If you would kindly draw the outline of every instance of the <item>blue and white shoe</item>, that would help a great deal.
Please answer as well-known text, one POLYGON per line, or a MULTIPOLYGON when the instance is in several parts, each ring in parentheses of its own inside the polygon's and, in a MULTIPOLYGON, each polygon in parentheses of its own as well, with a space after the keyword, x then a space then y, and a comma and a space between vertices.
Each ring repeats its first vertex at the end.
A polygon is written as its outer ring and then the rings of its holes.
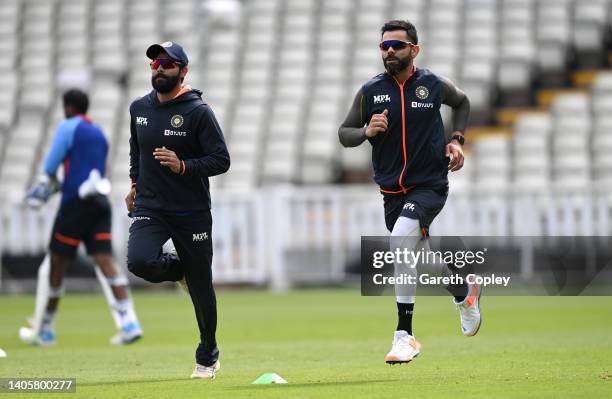
POLYGON ((463 301, 458 303, 453 298, 453 301, 459 310, 462 330, 462 333, 466 336, 472 336, 476 335, 480 328, 482 320, 480 309, 480 299, 482 292, 482 285, 475 283, 469 284, 469 285, 469 286, 467 295, 463 301))
POLYGON ((130 322, 123 326, 119 332, 110 339, 111 344, 116 345, 128 345, 133 343, 137 341, 142 338, 143 332, 138 322, 130 322))
POLYGON ((21 327, 19 330, 19 336, 21 341, 29 345, 38 346, 52 346, 56 344, 56 337, 54 331, 52 327, 45 327, 37 334, 32 328, 28 327, 21 327))

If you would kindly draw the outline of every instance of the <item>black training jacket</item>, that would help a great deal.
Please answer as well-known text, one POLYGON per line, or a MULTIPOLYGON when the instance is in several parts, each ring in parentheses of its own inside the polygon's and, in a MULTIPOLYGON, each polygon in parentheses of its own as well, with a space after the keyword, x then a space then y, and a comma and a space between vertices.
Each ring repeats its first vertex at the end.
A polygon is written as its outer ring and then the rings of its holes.
POLYGON ((212 110, 201 98, 202 92, 198 90, 190 90, 167 102, 160 103, 154 90, 149 94, 134 101, 130 107, 131 130, 130 145, 130 176, 136 183, 136 198, 135 205, 137 209, 143 208, 165 212, 187 212, 210 209, 209 177, 226 172, 230 165, 230 158, 222 132, 212 110), (184 161, 184 172, 178 175, 159 163, 153 156, 154 149, 163 146, 175 152, 179 159, 184 161))
POLYGON ((425 69, 415 68, 414 72, 402 85, 392 76, 386 73, 377 75, 363 85, 357 94, 348 116, 339 130, 340 140, 347 147, 358 145, 367 139, 372 146, 372 160, 374 172, 374 179, 384 194, 403 194, 414 187, 439 187, 448 184, 447 176, 448 160, 445 155, 446 136, 440 110, 442 104, 450 105, 453 109, 453 130, 463 133, 469 114, 469 99, 449 81, 425 69), (368 124, 374 114, 381 114, 386 108, 388 124, 387 131, 379 134, 372 138, 366 138, 364 125, 368 124))

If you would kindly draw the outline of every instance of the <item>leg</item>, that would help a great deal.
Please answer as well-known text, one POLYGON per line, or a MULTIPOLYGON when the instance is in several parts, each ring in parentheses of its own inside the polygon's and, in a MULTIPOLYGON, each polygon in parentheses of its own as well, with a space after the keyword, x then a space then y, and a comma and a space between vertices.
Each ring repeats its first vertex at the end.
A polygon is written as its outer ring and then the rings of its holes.
POLYGON ((135 311, 133 302, 128 289, 128 281, 127 276, 123 275, 110 254, 95 254, 94 259, 99 268, 95 270, 99 275, 103 288, 107 291, 106 295, 108 300, 112 315, 119 332, 110 338, 110 342, 115 345, 125 345, 133 343, 142 338, 143 332, 135 311))
POLYGON ((116 301, 124 300, 129 298, 128 285, 127 279, 120 271, 118 266, 115 263, 111 254, 93 254, 94 260, 110 284, 113 295, 116 301))
POLYGON ((64 292, 62 282, 66 262, 75 257, 80 240, 80 234, 71 222, 71 214, 65 212, 65 208, 61 207, 56 217, 49 246, 49 253, 39 268, 35 316, 32 325, 32 329, 24 328, 20 329, 20 338, 25 342, 31 344, 47 345, 55 343, 55 335, 53 331, 53 320, 56 313, 60 298, 64 292))
POLYGON ((19 337, 24 343, 32 345, 48 345, 53 344, 55 340, 52 323, 57 310, 47 311, 50 300, 54 302, 55 310, 57 307, 59 298, 56 296, 61 295, 63 289, 56 290, 52 293, 50 287, 51 263, 51 255, 47 254, 39 268, 36 295, 35 310, 33 318, 29 321, 31 327, 21 327, 19 330, 19 337), (45 329, 43 333, 43 325, 45 329))
MULTIPOLYGON (((399 217, 395 224, 390 237, 390 250, 393 252, 406 248, 415 249, 421 239, 421 230, 418 221, 404 217, 399 217)), ((396 331, 405 331, 412 336, 412 318, 416 294, 416 284, 409 284, 395 285, 396 300, 398 312, 398 322, 396 331)), ((417 277, 417 272, 416 265, 408 265, 395 263, 395 277, 404 274, 411 277, 415 282, 417 277)))
MULTIPOLYGON (((428 229, 435 218, 445 205, 447 194, 447 187, 442 187, 438 189, 415 190, 408 193, 399 218, 394 229, 399 228, 398 236, 404 235, 408 241, 406 244, 409 250, 419 250, 430 251, 428 229), (407 236, 412 236, 412 239, 408 239, 407 236), (396 225, 401 223, 401 227, 396 225)), ((420 273, 427 273, 433 276, 442 276, 447 277, 454 276, 455 272, 445 263, 433 261, 434 262, 422 262, 417 265, 417 271, 420 273)), ((455 300, 460 301, 464 299, 468 288, 463 282, 445 287, 455 298, 455 300)))
POLYGON ((39 267, 38 273, 36 295, 35 309, 33 318, 30 323, 33 331, 37 334, 39 332, 48 298, 49 290, 49 280, 51 264, 50 255, 46 255, 39 267))
POLYGON ((55 336, 53 324, 54 318, 56 314, 60 299, 64 292, 63 281, 63 277, 68 257, 52 252, 50 257, 51 259, 51 265, 49 279, 49 287, 48 298, 39 329, 37 335, 37 343, 41 345, 51 345, 55 343, 55 336))
POLYGON ((122 328, 121 327, 121 320, 119 314, 114 310, 116 305, 116 299, 110 284, 106 277, 100 269, 99 267, 94 267, 95 274, 99 282, 104 295, 111 310, 111 314, 113 318, 115 324, 118 329, 122 328))
MULTIPOLYGON (((391 350, 387 355, 385 360, 389 364, 399 364, 409 362, 420 354, 420 343, 414 338, 412 330, 412 321, 416 291, 416 282, 417 272, 416 265, 410 265, 395 263, 395 277, 403 274, 414 279, 415 283, 411 283, 394 286, 396 294, 396 300, 398 315, 398 321, 391 350)), ((395 223, 390 238, 390 250, 394 252, 399 249, 409 248, 414 249, 421 240, 421 230, 418 221, 404 217, 399 217, 395 223)))
MULTIPOLYGON (((423 242, 416 247, 425 251, 430 251, 428 236, 428 228, 446 202, 446 189, 442 188, 438 190, 422 190, 409 193, 398 222, 407 225, 405 231, 414 232, 416 220, 422 230, 423 242), (405 219, 412 219, 409 224, 405 219)), ((482 289, 479 284, 468 284, 462 279, 445 287, 448 292, 454 297, 453 301, 459 309, 463 335, 474 336, 479 330, 481 321, 479 302, 482 289)), ((435 260, 431 262, 422 262, 417 266, 419 274, 425 272, 433 276, 456 277, 456 272, 450 269, 448 265, 440 260, 435 260)))
POLYGON ((62 285, 66 262, 67 258, 57 253, 51 252, 51 267, 49 280, 50 286, 50 292, 48 301, 46 307, 46 312, 55 312, 59 304, 59 300, 63 294, 63 285, 62 285))
POLYGON ((110 205, 106 197, 99 196, 91 199, 91 210, 90 215, 92 222, 92 226, 86 234, 84 242, 88 252, 94 259, 97 266, 96 271, 106 298, 109 303, 114 321, 120 331, 110 341, 114 344, 128 344, 142 338, 142 331, 133 308, 133 304, 128 292, 128 279, 120 270, 114 261, 112 256, 111 213, 110 205))
POLYGON ((196 352, 196 363, 202 366, 212 366, 216 364, 219 356, 216 339, 217 314, 215 293, 212 281, 212 258, 213 254, 211 233, 212 221, 210 210, 200 214, 187 217, 176 217, 172 219, 172 239, 176 247, 184 272, 189 291, 193 304, 200 333, 200 342, 196 352))
POLYGON ((139 212, 135 215, 130 230, 128 245, 127 266, 130 271, 137 276, 154 283, 169 281, 177 281, 183 279, 183 273, 180 261, 174 256, 162 253, 162 245, 170 238, 170 234, 164 222, 152 214, 139 212))

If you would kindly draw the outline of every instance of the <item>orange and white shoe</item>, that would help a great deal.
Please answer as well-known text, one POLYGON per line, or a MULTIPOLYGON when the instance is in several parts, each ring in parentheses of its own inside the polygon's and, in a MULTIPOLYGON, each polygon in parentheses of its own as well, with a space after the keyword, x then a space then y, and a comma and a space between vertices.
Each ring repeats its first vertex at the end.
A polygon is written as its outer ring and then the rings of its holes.
POLYGON ((453 299, 453 301, 459 310, 462 330, 463 334, 467 336, 472 336, 476 335, 480 328, 482 319, 480 309, 480 297, 482 293, 482 285, 475 283, 473 283, 468 285, 468 293, 466 297, 463 301, 458 303, 453 299))
POLYGON ((385 361, 389 364, 396 364, 407 363, 409 362, 419 355, 420 351, 421 345, 413 336, 408 334, 405 330, 395 331, 395 332, 391 350, 386 356, 385 361))

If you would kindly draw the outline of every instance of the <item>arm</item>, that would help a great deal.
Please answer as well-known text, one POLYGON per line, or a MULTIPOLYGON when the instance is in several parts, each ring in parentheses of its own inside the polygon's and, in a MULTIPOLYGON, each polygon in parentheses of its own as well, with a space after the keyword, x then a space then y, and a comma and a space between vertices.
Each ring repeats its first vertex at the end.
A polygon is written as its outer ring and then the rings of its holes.
POLYGON ((137 132, 135 124, 135 121, 130 111, 130 138, 129 142, 130 146, 130 165, 129 174, 133 185, 137 181, 139 169, 139 149, 137 136, 137 132))
MULTIPOLYGON (((452 121, 453 125, 452 132, 452 136, 459 135, 464 135, 468 121, 470 109, 470 105, 469 100, 464 92, 457 88, 450 80, 440 77, 443 85, 442 103, 450 106, 453 110, 452 121)), ((460 170, 464 164, 464 156, 462 146, 456 138, 446 145, 445 154, 449 159, 448 170, 452 172, 460 170)))
POLYGON ((59 184, 56 178, 57 170, 62 163, 66 158, 72 146, 74 135, 74 122, 66 120, 59 125, 53 138, 52 144, 44 164, 44 174, 38 179, 38 183, 26 193, 25 201, 29 206, 37 208, 43 205, 55 192, 59 190, 59 184))
POLYGON ((44 170, 45 174, 54 179, 55 179, 56 174, 59 167, 65 159, 72 145, 74 134, 74 130, 71 123, 68 121, 64 121, 57 128, 51 147, 44 164, 44 170))
POLYGON ((468 122, 470 110, 470 103, 468 98, 465 93, 455 86, 448 78, 440 77, 443 86, 442 103, 452 107, 452 126, 453 124, 452 132, 458 134, 464 135, 468 122))
POLYGON ((198 137, 201 147, 204 151, 204 157, 183 160, 184 164, 181 170, 181 174, 194 176, 209 177, 224 173, 230 168, 230 158, 221 129, 210 107, 205 106, 199 130, 198 137))
POLYGON ((365 122, 363 119, 363 95, 361 90, 359 90, 355 97, 352 105, 345 119, 338 130, 339 139, 341 144, 345 147, 354 147, 359 145, 367 139, 366 132, 365 122))
POLYGON ((129 173, 131 180, 131 187, 125 199, 125 201, 128 212, 133 212, 135 209, 136 187, 136 182, 138 178, 139 166, 139 148, 137 138, 137 132, 134 119, 130 111, 130 138, 129 142, 130 148, 130 166, 129 173))

